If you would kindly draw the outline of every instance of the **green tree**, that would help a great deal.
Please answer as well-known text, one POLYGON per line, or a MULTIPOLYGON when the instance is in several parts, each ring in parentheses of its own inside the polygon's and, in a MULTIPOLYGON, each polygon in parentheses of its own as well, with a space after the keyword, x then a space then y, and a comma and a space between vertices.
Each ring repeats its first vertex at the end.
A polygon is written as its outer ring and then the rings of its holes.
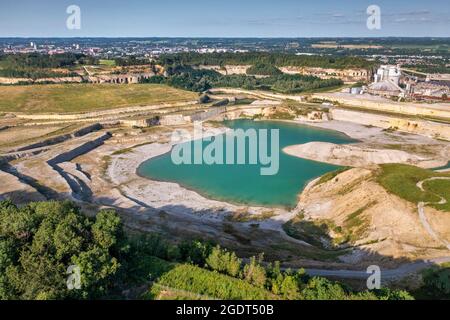
POLYGON ((185 261, 196 265, 201 267, 205 265, 207 259, 212 252, 213 248, 211 243, 195 240, 193 241, 188 241, 184 242, 179 245, 180 255, 181 261, 185 261))
POLYGON ((229 275, 233 277, 237 276, 240 270, 242 261, 238 258, 234 252, 230 252, 225 249, 221 249, 220 246, 217 246, 212 249, 211 253, 206 260, 207 265, 213 270, 229 275))
POLYGON ((285 299, 292 300, 298 299, 300 298, 300 294, 298 284, 298 282, 295 276, 290 275, 286 275, 283 280, 280 287, 280 293, 285 299))
POLYGON ((266 276, 266 272, 265 268, 261 265, 263 258, 263 254, 259 255, 258 259, 255 257, 251 257, 249 263, 245 265, 242 274, 242 278, 248 282, 258 287, 264 287, 266 283, 267 278, 266 276))
POLYGON ((90 219, 83 215, 73 203, 66 201, 62 202, 51 201, 47 202, 31 203, 29 205, 19 208, 8 202, 0 202, 0 299, 52 299, 101 297, 107 295, 115 284, 119 283, 124 274, 120 272, 127 257, 129 246, 124 236, 123 229, 120 219, 114 211, 100 211, 94 220, 90 219), (81 269, 82 290, 68 290, 66 282, 67 278, 66 270, 72 265, 76 265, 81 269))

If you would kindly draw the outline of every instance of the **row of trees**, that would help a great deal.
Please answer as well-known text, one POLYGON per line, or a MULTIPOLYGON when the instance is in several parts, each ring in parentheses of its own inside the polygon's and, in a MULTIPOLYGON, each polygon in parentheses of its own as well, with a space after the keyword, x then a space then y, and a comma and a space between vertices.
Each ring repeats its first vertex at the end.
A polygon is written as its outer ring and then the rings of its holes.
POLYGON ((268 76, 281 75, 282 73, 278 68, 269 64, 259 63, 254 65, 247 69, 246 73, 249 75, 261 75, 268 76))
POLYGON ((36 53, 26 53, 22 54, 10 54, 0 55, 0 61, 3 68, 58 68, 71 67, 80 64, 96 64, 99 62, 96 58, 82 54, 68 53, 56 54, 52 55, 36 53))
POLYGON ((147 64, 149 63, 149 59, 140 59, 135 56, 129 56, 129 57, 122 58, 124 57, 114 59, 116 65, 119 66, 127 66, 142 65, 147 64))
POLYGON ((279 67, 286 66, 311 67, 334 68, 338 69, 355 68, 371 68, 376 64, 361 57, 355 57, 349 56, 343 57, 312 55, 300 55, 281 53, 258 52, 238 53, 212 53, 202 54, 190 52, 184 53, 162 55, 159 59, 159 63, 165 66, 174 65, 217 65, 221 66, 230 65, 257 65, 261 64, 279 67))
POLYGON ((305 91, 342 85, 344 83, 339 79, 322 79, 313 76, 297 75, 279 74, 261 78, 244 75, 223 75, 217 72, 210 70, 200 70, 187 66, 176 65, 167 68, 168 77, 152 77, 145 82, 158 83, 165 83, 174 87, 197 92, 202 92, 214 87, 226 87, 241 88, 249 90, 261 89, 262 90, 270 90, 283 93, 299 93, 305 91))
MULTIPOLYGON (((329 280, 325 278, 308 276, 302 268, 297 271, 287 270, 283 272, 280 266, 280 262, 270 263, 266 266, 263 265, 263 256, 262 254, 257 257, 251 257, 248 263, 243 263, 242 259, 238 258, 234 252, 231 252, 218 246, 206 248, 200 245, 202 254, 204 258, 197 261, 199 266, 203 266, 219 273, 227 275, 244 281, 258 288, 270 291, 271 293, 284 299, 297 300, 297 299, 308 300, 347 300, 351 299, 372 300, 408 300, 413 298, 408 292, 400 290, 392 290, 385 288, 379 290, 356 292, 341 283, 329 280)), ((198 246, 191 248, 190 252, 199 258, 198 246)))
POLYGON ((52 70, 52 69, 63 68, 70 68, 82 64, 94 64, 98 63, 98 59, 81 54, 68 53, 51 55, 36 53, 29 53, 25 54, 14 54, 0 55, 0 76, 7 77, 32 78, 33 79, 50 77, 73 76, 79 75, 75 73, 65 73, 52 70))

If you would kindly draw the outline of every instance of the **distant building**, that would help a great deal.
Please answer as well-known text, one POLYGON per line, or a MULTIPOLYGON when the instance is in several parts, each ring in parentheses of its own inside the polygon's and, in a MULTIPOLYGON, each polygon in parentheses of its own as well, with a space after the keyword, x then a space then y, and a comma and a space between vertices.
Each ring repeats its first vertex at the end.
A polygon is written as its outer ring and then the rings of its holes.
POLYGON ((447 100, 450 95, 450 81, 429 81, 427 82, 420 82, 411 87, 411 95, 416 98, 421 98, 428 99, 426 98, 435 99, 442 99, 447 100))
POLYGON ((396 97, 405 95, 405 90, 399 86, 401 76, 402 76, 400 68, 398 66, 390 65, 381 65, 378 69, 374 76, 374 82, 368 86, 367 91, 368 93, 381 96, 390 97, 396 97))
POLYGON ((370 94, 382 96, 387 97, 397 97, 403 94, 403 89, 398 86, 397 84, 392 81, 388 80, 382 80, 384 81, 375 82, 368 86, 367 91, 370 94))
POLYGON ((361 94, 362 90, 362 87, 354 87, 350 89, 350 93, 354 95, 361 94))
POLYGON ((374 81, 375 83, 383 81, 388 81, 392 82, 397 85, 399 84, 400 79, 401 75, 401 71, 399 67, 398 66, 388 65, 382 65, 377 71, 375 75, 374 76, 374 81))

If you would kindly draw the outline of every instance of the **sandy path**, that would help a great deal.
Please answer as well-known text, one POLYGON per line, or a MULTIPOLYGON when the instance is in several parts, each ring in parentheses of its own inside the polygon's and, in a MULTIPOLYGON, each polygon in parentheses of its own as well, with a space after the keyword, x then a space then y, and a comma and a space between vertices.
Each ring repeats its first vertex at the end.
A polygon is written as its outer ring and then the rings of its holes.
MULTIPOLYGON (((439 202, 418 202, 418 209, 420 220, 423 226, 428 233, 432 237, 437 241, 440 242, 450 250, 450 243, 444 239, 440 238, 435 231, 434 231, 429 223, 427 218, 425 214, 425 209, 424 209, 427 204, 446 204, 447 200, 438 194, 436 195, 441 198, 439 202)), ((435 177, 423 180, 417 183, 417 187, 421 190, 425 192, 423 187, 423 183, 427 181, 438 180, 450 180, 450 177, 435 177)))

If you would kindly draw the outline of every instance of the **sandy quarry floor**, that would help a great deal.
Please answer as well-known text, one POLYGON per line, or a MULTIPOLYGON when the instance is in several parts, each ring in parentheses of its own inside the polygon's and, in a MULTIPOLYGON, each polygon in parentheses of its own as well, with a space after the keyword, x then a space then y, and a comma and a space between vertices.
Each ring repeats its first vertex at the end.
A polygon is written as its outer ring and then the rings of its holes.
POLYGON ((336 145, 331 143, 313 142, 305 144, 286 147, 283 151, 290 155, 333 164, 348 166, 365 166, 373 164, 392 163, 404 163, 419 166, 425 168, 433 168, 446 165, 450 158, 450 143, 444 141, 440 141, 423 136, 398 132, 388 132, 380 128, 363 126, 358 124, 334 120, 326 122, 314 122, 292 121, 298 123, 307 124, 313 126, 342 132, 351 137, 361 141, 348 145, 336 145))
MULTIPOLYGON (((394 236, 395 221, 389 226, 393 238, 389 241, 381 241, 364 249, 354 248, 342 255, 312 247, 304 242, 288 237, 281 228, 283 224, 294 217, 304 208, 300 205, 293 210, 267 208, 237 205, 205 198, 194 191, 186 189, 177 184, 150 180, 137 175, 136 170, 143 161, 171 151, 170 133, 177 127, 162 127, 145 130, 128 128, 111 130, 113 136, 103 144, 78 157, 60 164, 59 168, 71 179, 82 183, 81 194, 76 194, 58 173, 49 167, 47 161, 62 152, 73 149, 91 138, 86 137, 56 145, 48 151, 29 158, 16 160, 11 164, 20 172, 28 174, 40 185, 45 185, 58 191, 63 189, 66 196, 76 201, 87 210, 102 207, 114 208, 120 212, 128 228, 137 231, 157 231, 174 240, 199 237, 217 241, 245 256, 264 251, 268 259, 279 259, 289 266, 302 266, 350 269, 359 265, 363 266, 369 261, 376 261, 391 266, 405 261, 396 259, 409 252, 408 257, 438 257, 441 253, 440 249, 430 250, 420 247, 420 242, 407 244, 394 236), (228 217, 242 212, 251 217, 245 222, 230 221, 228 217), (395 259, 381 261, 379 256, 368 254, 370 250, 388 255, 395 255, 395 259), (396 248, 394 253, 388 248, 396 248)), ((429 138, 407 134, 385 132, 381 129, 343 122, 332 121, 321 123, 307 123, 316 126, 341 131, 354 138, 361 140, 350 148, 369 149, 382 149, 386 146, 414 146, 407 150, 395 150, 387 156, 378 150, 376 158, 392 161, 402 159, 421 162, 424 158, 442 163, 442 159, 449 156, 448 143, 437 141, 429 138)), ((353 166, 371 164, 363 156, 360 165, 354 161, 355 155, 362 150, 351 150, 338 157, 341 162, 351 157, 353 166)), ((311 159, 325 161, 323 148, 313 144, 310 153, 311 159)), ((211 126, 212 134, 221 134, 225 128, 211 126)), ((11 191, 0 185, 0 194, 11 191)), ((17 180, 7 177, 16 184, 17 180)))

